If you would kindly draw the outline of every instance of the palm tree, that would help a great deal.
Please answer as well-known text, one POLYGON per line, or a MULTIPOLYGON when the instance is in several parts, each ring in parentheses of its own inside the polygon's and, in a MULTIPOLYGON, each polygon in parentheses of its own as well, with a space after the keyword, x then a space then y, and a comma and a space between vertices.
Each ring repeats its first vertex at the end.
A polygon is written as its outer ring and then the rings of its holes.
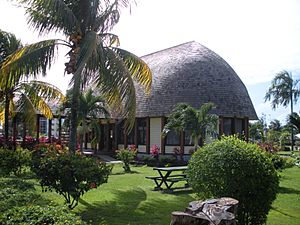
POLYGON ((25 46, 22 46, 21 42, 12 34, 0 30, 0 101, 2 102, 1 109, 1 115, 5 125, 5 136, 6 144, 8 144, 8 128, 9 115, 14 116, 17 107, 17 111, 34 113, 32 114, 27 114, 26 118, 29 120, 33 118, 36 113, 35 109, 37 109, 47 117, 51 118, 52 114, 50 109, 46 102, 52 100, 62 101, 64 97, 62 93, 54 86, 44 82, 34 81, 26 81, 30 76, 36 78, 40 73, 45 76, 48 65, 48 62, 52 60, 55 55, 55 50, 54 45, 58 43, 58 40, 43 41, 33 44, 25 46), (14 100, 17 96, 19 97, 16 106, 14 100))
MULTIPOLYGON (((282 106, 287 107, 290 103, 291 110, 291 114, 293 114, 293 104, 297 102, 300 95, 300 91, 298 86, 299 80, 293 80, 292 75, 292 74, 284 70, 278 73, 277 73, 273 80, 272 79, 271 85, 268 90, 265 96, 265 101, 271 101, 271 105, 273 109, 275 109, 280 105, 284 105, 282 106)), ((291 138, 291 142, 292 152, 294 145, 293 129, 292 127, 291 138)))
POLYGON ((163 136, 167 135, 169 131, 173 130, 178 133, 182 131, 189 131, 192 139, 194 140, 195 149, 198 147, 198 139, 205 140, 207 134, 215 134, 217 130, 218 116, 214 114, 209 114, 209 112, 215 107, 213 103, 206 103, 201 106, 198 110, 189 105, 185 103, 178 103, 172 111, 168 119, 166 124, 163 129, 163 136))
POLYGON ((293 128, 298 132, 296 133, 300 133, 300 117, 295 111, 294 113, 290 114, 288 118, 288 121, 291 127, 293 128))
POLYGON ((275 120, 270 121, 269 127, 268 125, 269 130, 280 131, 282 130, 282 126, 280 121, 277 119, 273 119, 275 120))
POLYGON ((81 88, 92 82, 99 89, 109 105, 116 110, 121 111, 120 115, 127 118, 126 127, 127 133, 132 129, 134 122, 136 102, 134 84, 133 80, 145 86, 146 91, 150 91, 152 79, 151 71, 143 61, 133 54, 129 52, 119 48, 119 40, 117 36, 109 32, 112 28, 119 20, 121 7, 129 7, 130 0, 76 0, 72 1, 68 0, 18 0, 22 3, 27 4, 26 12, 29 17, 29 24, 41 34, 45 34, 51 31, 58 31, 65 35, 69 41, 68 47, 71 49, 68 54, 69 58, 69 62, 65 63, 65 70, 68 74, 72 74, 72 85, 73 93, 72 98, 70 128, 70 135, 69 148, 71 152, 75 152, 76 137, 78 102, 78 98, 80 94, 81 88))
MULTIPOLYGON (((94 92, 91 88, 80 94, 79 98, 78 117, 78 124, 77 124, 80 137, 80 148, 82 152, 83 146, 83 142, 86 142, 85 138, 85 134, 90 130, 94 130, 96 134, 95 141, 100 135, 100 129, 99 118, 108 118, 110 114, 108 110, 105 105, 105 102, 102 96, 93 94, 94 92)), ((67 100, 64 104, 62 108, 67 109, 71 107, 72 89, 67 92, 67 100)), ((68 114, 65 123, 69 124, 70 120, 70 114, 68 114)))

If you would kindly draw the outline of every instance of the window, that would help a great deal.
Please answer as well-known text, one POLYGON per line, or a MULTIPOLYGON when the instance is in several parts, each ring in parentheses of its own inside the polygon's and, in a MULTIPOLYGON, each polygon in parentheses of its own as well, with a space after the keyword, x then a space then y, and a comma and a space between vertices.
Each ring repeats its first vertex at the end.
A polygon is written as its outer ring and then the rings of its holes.
POLYGON ((144 118, 138 118, 137 121, 137 139, 138 145, 146 145, 146 128, 147 130, 146 123, 146 119, 144 118))
POLYGON ((134 141, 134 129, 130 130, 132 131, 127 135, 127 145, 130 145, 135 144, 134 141))
POLYGON ((230 118, 223 118, 223 131, 225 135, 231 135, 232 133, 232 119, 230 118))
POLYGON ((48 128, 47 119, 42 117, 40 119, 40 126, 39 130, 40 128, 40 133, 43 134, 47 134, 48 133, 47 128, 48 128))
POLYGON ((171 131, 167 134, 166 139, 166 145, 180 145, 180 135, 178 134, 174 131, 171 131))
POLYGON ((243 134, 243 119, 236 119, 235 128, 235 133, 238 134, 243 134))
POLYGON ((194 141, 192 137, 191 139, 191 131, 186 130, 185 132, 184 130, 184 145, 187 146, 192 146, 194 145, 194 141))
POLYGON ((118 139, 117 137, 118 144, 124 144, 124 130, 123 125, 124 127, 124 123, 123 121, 117 124, 117 133, 118 139))

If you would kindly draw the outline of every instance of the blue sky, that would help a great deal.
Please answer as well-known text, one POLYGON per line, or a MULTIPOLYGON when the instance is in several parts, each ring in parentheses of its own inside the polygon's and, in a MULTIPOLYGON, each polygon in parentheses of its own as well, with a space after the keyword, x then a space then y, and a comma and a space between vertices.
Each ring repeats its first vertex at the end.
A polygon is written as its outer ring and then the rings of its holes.
MULTIPOLYGON (((299 44, 300 36, 300 1, 295 0, 176 0, 137 0, 137 6, 132 6, 130 15, 129 9, 125 9, 122 13, 120 22, 113 31, 120 37, 122 47, 140 56, 159 50, 193 40, 199 42, 217 53, 229 63, 241 78, 247 88, 259 117, 264 113, 268 120, 277 119, 284 121, 289 110, 281 107, 274 112, 271 108, 269 103, 264 103, 263 98, 272 78, 278 72, 284 69, 292 72, 294 77, 300 77, 300 48, 299 44)), ((0 29, 14 33, 25 43, 30 43, 40 39, 26 24, 23 10, 12 5, 11 1, 5 0, 0 0, 1 5, 0 24, 0 29)), ((50 71, 47 80, 64 90, 68 87, 69 76, 63 77, 64 51, 57 60, 57 64, 50 71)), ((299 113, 299 105, 294 109, 299 113)), ((53 34, 49 37, 58 37, 53 34)))

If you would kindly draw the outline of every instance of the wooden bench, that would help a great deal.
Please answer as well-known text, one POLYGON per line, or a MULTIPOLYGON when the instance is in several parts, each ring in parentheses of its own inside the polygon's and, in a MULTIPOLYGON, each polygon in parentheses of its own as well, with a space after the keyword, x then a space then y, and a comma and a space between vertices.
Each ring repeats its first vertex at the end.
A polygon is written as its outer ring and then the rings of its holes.
MULTIPOLYGON (((178 177, 179 178, 187 178, 186 174, 176 174, 172 175, 169 175, 168 178, 171 177, 169 178, 174 178, 172 177, 176 178, 178 177)), ((147 176, 144 178, 155 180, 156 179, 160 180, 163 178, 160 176, 147 176)))
MULTIPOLYGON (((169 183, 165 185, 168 187, 166 188, 170 190, 172 188, 173 184, 182 181, 188 181, 186 174, 176 174, 172 175, 169 175, 166 179, 162 180, 164 179, 160 176, 146 176, 145 178, 149 179, 154 180, 155 184, 156 182, 156 188, 155 186, 154 190, 162 190, 161 185, 162 185, 164 181, 165 182, 169 183)), ((187 182, 184 187, 188 187, 189 186, 187 182)))

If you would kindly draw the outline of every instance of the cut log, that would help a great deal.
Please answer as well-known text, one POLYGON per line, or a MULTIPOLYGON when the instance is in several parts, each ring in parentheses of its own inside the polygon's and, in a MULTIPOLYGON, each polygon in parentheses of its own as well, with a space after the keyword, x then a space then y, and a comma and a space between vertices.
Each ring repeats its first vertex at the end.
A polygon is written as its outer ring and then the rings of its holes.
POLYGON ((221 198, 219 199, 213 199, 202 201, 196 201, 190 202, 188 207, 186 208, 185 212, 172 212, 172 219, 170 225, 236 225, 235 215, 237 211, 238 201, 232 198, 221 198))

